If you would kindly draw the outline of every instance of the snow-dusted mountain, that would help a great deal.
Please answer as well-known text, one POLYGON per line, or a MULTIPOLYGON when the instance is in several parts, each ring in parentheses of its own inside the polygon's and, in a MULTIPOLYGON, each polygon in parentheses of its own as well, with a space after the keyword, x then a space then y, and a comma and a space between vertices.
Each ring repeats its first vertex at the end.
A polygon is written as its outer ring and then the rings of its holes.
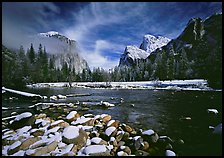
POLYGON ((163 46, 167 45, 167 44, 170 40, 169 38, 160 36, 155 36, 148 34, 146 35, 144 35, 142 44, 140 45, 140 49, 142 49, 150 53, 157 49, 157 48, 161 48, 163 46))
POLYGON ((48 53, 53 54, 54 54, 55 58, 55 67, 61 69, 64 63, 66 63, 68 67, 72 68, 71 69, 75 68, 76 73, 82 72, 83 69, 89 69, 87 62, 79 55, 80 51, 79 49, 76 41, 68 38, 66 36, 62 35, 55 31, 51 31, 44 33, 40 33, 39 32, 38 37, 36 40, 44 46, 45 46, 48 53))
POLYGON ((121 56, 119 66, 124 66, 124 65, 128 66, 132 66, 134 64, 135 60, 140 59, 146 59, 149 55, 151 53, 146 52, 146 51, 141 49, 136 46, 132 45, 134 46, 126 46, 124 53, 121 56))
POLYGON ((165 37, 159 36, 155 36, 147 34, 143 37, 143 41, 139 48, 136 46, 128 46, 126 47, 124 52, 121 56, 119 64, 119 66, 132 66, 134 63, 135 65, 136 60, 146 59, 151 53, 157 49, 162 47, 166 45, 166 44, 171 40, 165 37))

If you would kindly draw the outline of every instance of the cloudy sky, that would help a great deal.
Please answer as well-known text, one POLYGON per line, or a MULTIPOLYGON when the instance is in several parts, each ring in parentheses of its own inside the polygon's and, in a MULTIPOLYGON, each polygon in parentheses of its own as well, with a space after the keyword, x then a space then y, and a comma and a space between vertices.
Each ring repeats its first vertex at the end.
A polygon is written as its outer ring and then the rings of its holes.
POLYGON ((107 69, 118 65, 120 56, 127 45, 134 45, 139 46, 142 41, 143 35, 148 34, 164 36, 173 39, 177 37, 183 30, 190 18, 199 17, 203 19, 217 12, 222 12, 222 2, 138 2, 91 2, 93 3, 85 2, 2 2, 2 38, 3 44, 13 47, 18 47, 22 42, 27 41, 28 37, 41 32, 56 31, 68 37, 77 41, 81 50, 80 54, 88 63, 91 68, 96 67, 102 67, 107 69))

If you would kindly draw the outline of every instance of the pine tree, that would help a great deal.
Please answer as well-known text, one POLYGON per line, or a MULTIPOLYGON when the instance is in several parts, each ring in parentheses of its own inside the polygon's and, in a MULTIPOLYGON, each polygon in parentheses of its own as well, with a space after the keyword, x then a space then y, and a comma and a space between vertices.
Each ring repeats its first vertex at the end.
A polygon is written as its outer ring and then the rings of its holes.
POLYGON ((34 64, 35 60, 35 53, 32 42, 31 45, 31 46, 28 52, 28 56, 31 64, 34 64))

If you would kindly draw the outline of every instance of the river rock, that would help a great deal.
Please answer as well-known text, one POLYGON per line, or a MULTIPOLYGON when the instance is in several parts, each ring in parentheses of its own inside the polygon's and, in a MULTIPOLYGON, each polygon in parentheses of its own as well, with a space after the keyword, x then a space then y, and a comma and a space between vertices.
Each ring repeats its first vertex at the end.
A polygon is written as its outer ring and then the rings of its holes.
POLYGON ((127 153, 123 151, 119 151, 118 153, 117 151, 117 156, 128 156, 128 154, 127 153))
POLYGON ((136 136, 132 139, 134 140, 134 145, 136 150, 138 150, 142 145, 143 147, 142 143, 143 145, 143 140, 141 136, 136 136))
POLYGON ((74 121, 81 116, 80 115, 80 114, 77 113, 77 111, 71 111, 66 117, 66 119, 70 122, 74 121))
POLYGON ((143 144, 140 148, 141 150, 146 151, 150 148, 148 147, 150 147, 148 142, 147 141, 143 141, 143 144))
POLYGON ((20 147, 20 150, 26 150, 33 144, 41 139, 40 137, 32 137, 27 139, 23 142, 22 143, 20 147))
POLYGON ((39 129, 31 133, 32 135, 36 137, 41 136, 43 136, 45 132, 44 129, 39 129))
POLYGON ((34 152, 33 156, 41 156, 46 154, 56 149, 58 143, 55 141, 54 141, 47 146, 36 149, 35 154, 34 152))
POLYGON ((70 123, 73 125, 80 125, 78 124, 89 126, 93 126, 94 125, 95 119, 93 118, 87 118, 83 116, 82 117, 75 119, 77 120, 70 123))
POLYGON ((105 134, 110 137, 111 135, 112 137, 116 135, 117 130, 116 127, 115 127, 111 126, 113 127, 109 127, 105 130, 105 134))
POLYGON ((101 116, 102 120, 104 123, 108 123, 111 119, 111 116, 109 115, 104 115, 102 114, 101 116))
POLYGON ((123 131, 118 131, 116 137, 115 138, 117 142, 121 141, 125 132, 123 131))
POLYGON ((48 116, 44 113, 40 113, 40 114, 36 116, 36 119, 42 119, 47 117, 48 116))
POLYGON ((130 135, 128 132, 125 132, 122 138, 123 141, 127 141, 129 139, 130 135))
POLYGON ((19 151, 21 144, 21 142, 19 141, 14 142, 12 145, 9 146, 8 150, 8 154, 11 155, 19 151))
POLYGON ((142 132, 142 138, 146 141, 150 143, 156 143, 159 138, 158 134, 153 131, 154 130, 149 129, 149 130, 142 132))
POLYGON ((65 128, 69 126, 69 123, 68 123, 63 120, 58 120, 52 123, 51 124, 50 129, 58 126, 58 127, 63 128, 65 128))
POLYGON ((90 156, 111 156, 110 153, 110 152, 106 146, 104 145, 89 145, 91 146, 87 146, 84 150, 83 153, 90 156))
POLYGON ((33 126, 35 121, 35 117, 31 114, 33 113, 27 112, 23 112, 25 113, 22 113, 16 116, 16 117, 11 123, 9 126, 13 129, 15 130, 16 129, 21 128, 25 126, 33 126))
POLYGON ((176 154, 171 150, 166 150, 166 151, 165 155, 168 156, 176 156, 176 154))
POLYGON ((127 146, 120 146, 120 149, 129 155, 131 155, 131 149, 127 146))
POLYGON ((138 150, 135 152, 135 156, 150 156, 150 154, 149 153, 142 150, 138 150))
POLYGON ((107 127, 111 127, 112 126, 116 128, 118 128, 120 123, 118 120, 111 120, 107 123, 107 127))
POLYGON ((127 132, 131 133, 133 130, 131 127, 125 124, 122 124, 122 129, 127 132))
POLYGON ((78 146, 76 145, 74 145, 72 149, 70 150, 76 154, 78 150, 78 146))
POLYGON ((75 126, 70 126, 66 127, 63 131, 62 136, 62 141, 67 144, 73 144, 77 145, 78 149, 79 149, 85 145, 87 140, 87 136, 88 137, 85 131, 82 129, 75 126))
POLYGON ((126 145, 125 144, 125 142, 123 141, 119 141, 118 143, 118 147, 126 145))

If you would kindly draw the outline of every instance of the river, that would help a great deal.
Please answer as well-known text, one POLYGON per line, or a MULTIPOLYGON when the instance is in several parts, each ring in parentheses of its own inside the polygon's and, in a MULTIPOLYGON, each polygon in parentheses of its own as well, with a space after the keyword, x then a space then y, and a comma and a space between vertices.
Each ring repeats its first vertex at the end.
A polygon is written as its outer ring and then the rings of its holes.
MULTIPOLYGON (((213 134, 209 126, 215 126, 222 122, 222 92, 208 91, 186 91, 164 90, 155 90, 107 89, 74 88, 36 88, 34 89, 30 88, 26 91, 38 94, 49 96, 61 94, 64 95, 82 93, 90 93, 90 96, 74 97, 70 97, 65 100, 60 100, 57 102, 85 102, 90 105, 90 109, 83 113, 101 114, 104 113, 111 115, 113 119, 116 119, 123 123, 129 124, 135 128, 148 129, 153 129, 161 136, 166 135, 176 142, 173 146, 174 151, 180 156, 191 156, 195 155, 206 156, 222 155, 222 136, 213 134), (101 101, 105 101, 116 104, 116 107, 104 108, 100 108, 93 103, 98 103, 101 101), (215 108, 220 112, 217 115, 208 113, 206 109, 215 108), (179 119, 185 117, 191 117, 188 121, 179 119), (184 143, 178 143, 181 139, 184 143), (120 102, 123 97, 124 102, 120 102)), ((11 112, 15 111, 19 112, 24 111, 30 111, 30 109, 26 108, 34 103, 17 100, 19 101, 10 101, 2 100, 2 107, 11 107, 11 110, 2 110, 2 117, 10 116, 11 112)))

